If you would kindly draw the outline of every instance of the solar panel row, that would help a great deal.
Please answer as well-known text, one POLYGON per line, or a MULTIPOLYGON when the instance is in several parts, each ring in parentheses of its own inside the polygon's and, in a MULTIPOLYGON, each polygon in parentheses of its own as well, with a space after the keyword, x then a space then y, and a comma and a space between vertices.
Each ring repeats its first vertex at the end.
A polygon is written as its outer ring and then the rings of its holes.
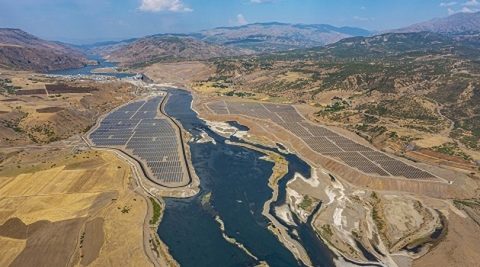
POLYGON ((435 177, 432 174, 407 164, 368 147, 355 142, 324 127, 312 124, 308 122, 290 105, 265 104, 257 103, 248 103, 228 102, 222 101, 208 104, 209 108, 217 114, 227 114, 226 111, 230 114, 239 114, 261 119, 267 119, 281 126, 303 140, 313 150, 319 153, 336 159, 342 161, 348 165, 365 173, 383 176, 402 176, 411 179, 430 179, 435 177))
POLYGON ((139 101, 128 104, 119 108, 104 118, 97 129, 90 134, 90 138, 95 145, 100 146, 109 146, 124 149, 134 157, 140 160, 152 175, 154 180, 161 183, 178 183, 183 181, 184 177, 184 171, 180 159, 180 155, 176 131, 166 119, 161 119, 157 118, 157 112, 162 101, 163 97, 158 96, 145 101, 139 101))

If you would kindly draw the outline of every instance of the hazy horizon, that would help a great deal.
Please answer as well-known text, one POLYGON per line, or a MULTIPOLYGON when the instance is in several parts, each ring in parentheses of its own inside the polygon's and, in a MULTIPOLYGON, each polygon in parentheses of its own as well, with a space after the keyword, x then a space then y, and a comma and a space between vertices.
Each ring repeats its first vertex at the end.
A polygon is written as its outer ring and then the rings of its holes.
POLYGON ((42 38, 78 44, 83 44, 106 41, 114 41, 162 33, 189 33, 211 28, 229 26, 237 26, 246 24, 272 22, 314 24, 329 24, 340 27, 346 26, 363 28, 372 31, 379 31, 397 28, 439 17, 444 17, 459 12, 477 12, 480 7, 478 0, 465 0, 452 2, 435 0, 417 0, 395 1, 361 0, 322 1, 306 0, 233 0, 229 1, 215 0, 208 1, 194 0, 126 0, 121 2, 110 0, 24 0, 18 2, 0 0, 0 6, 4 12, 0 20, 0 27, 19 28, 42 38))

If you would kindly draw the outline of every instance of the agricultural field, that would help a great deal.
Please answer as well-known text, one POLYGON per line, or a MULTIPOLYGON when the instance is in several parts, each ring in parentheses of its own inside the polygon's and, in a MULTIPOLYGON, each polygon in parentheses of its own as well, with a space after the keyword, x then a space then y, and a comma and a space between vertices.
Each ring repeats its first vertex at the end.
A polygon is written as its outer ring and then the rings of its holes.
POLYGON ((150 264, 144 252, 142 229, 147 210, 146 200, 134 192, 131 183, 132 176, 129 165, 120 160, 112 153, 88 150, 74 153, 69 149, 52 149, 44 148, 39 150, 18 152, 2 162, 0 168, 0 248, 7 253, 0 258, 0 266, 53 266, 77 265, 103 266, 107 264, 122 264, 125 260, 143 266, 150 264))
POLYGON ((11 81, 10 86, 18 88, 11 92, 6 91, 0 94, 0 146, 10 146, 32 144, 44 144, 66 139, 72 136, 86 132, 94 124, 99 116, 115 107, 128 101, 135 97, 134 93, 137 88, 130 84, 118 81, 109 81, 100 83, 87 80, 69 83, 69 85, 65 85, 66 81, 60 78, 51 78, 26 74, 22 75, 13 75, 3 74, 5 80, 11 81))

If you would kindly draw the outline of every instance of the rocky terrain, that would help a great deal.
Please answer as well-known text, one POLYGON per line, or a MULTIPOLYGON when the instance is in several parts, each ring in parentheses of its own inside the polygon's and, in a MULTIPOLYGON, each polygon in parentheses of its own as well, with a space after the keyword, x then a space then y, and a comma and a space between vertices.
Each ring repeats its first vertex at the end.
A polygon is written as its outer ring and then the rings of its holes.
POLYGON ((28 70, 42 72, 46 72, 56 70, 82 67, 89 63, 84 55, 80 51, 59 43, 46 41, 18 29, 0 28, 0 68, 20 70, 28 70))
MULTIPOLYGON (((377 262, 392 266, 474 266, 479 260, 477 235, 480 223, 479 179, 480 153, 480 39, 475 27, 479 22, 477 14, 460 14, 371 37, 369 32, 354 28, 338 28, 327 25, 302 25, 267 23, 215 29, 189 35, 158 35, 85 47, 100 53, 110 60, 146 75, 157 83, 186 85, 195 91, 194 107, 201 117, 211 123, 234 120, 250 129, 241 137, 251 142, 274 146, 280 144, 307 161, 314 169, 309 180, 297 175, 287 184, 285 214, 296 214, 303 223, 309 223, 327 246, 338 255, 360 263, 377 262), (298 137, 267 122, 239 116, 211 114, 205 104, 211 100, 256 101, 296 104, 295 108, 308 120, 321 123, 366 146, 372 144, 382 150, 413 161, 442 178, 434 181, 372 176, 352 170, 347 166, 309 150, 298 137)), ((0 265, 104 265, 128 262, 142 266, 151 265, 146 256, 164 245, 139 231, 156 231, 163 207, 135 193, 142 190, 128 164, 109 152, 91 150, 82 143, 79 135, 89 130, 99 116, 153 88, 149 86, 143 88, 111 78, 103 80, 62 78, 12 71, 0 75, 0 206, 4 211, 0 219, 0 246, 5 253, 0 265)), ((80 66, 87 62, 79 52, 65 45, 44 41, 18 30, 0 30, 0 68, 41 71, 80 66)), ((275 188, 278 178, 287 171, 286 160, 272 152, 268 155, 275 164, 270 187, 275 188)))
MULTIPOLYGON (((314 170, 311 178, 305 179, 300 175, 287 183, 287 197, 288 206, 281 210, 285 222, 293 223, 287 213, 292 212, 305 222, 312 218, 311 223, 325 244, 337 254, 359 263, 380 262, 388 266, 435 266, 435 263, 451 263, 455 266, 465 263, 471 264, 478 259, 478 254, 469 247, 476 247, 478 242, 471 233, 478 231, 478 184, 478 176, 452 169, 442 167, 437 169, 439 175, 452 181, 448 182, 387 178, 361 177, 351 172, 343 165, 331 169, 332 163, 325 161, 307 149, 297 136, 272 125, 268 120, 258 120, 251 117, 232 115, 212 115, 202 103, 220 100, 247 102, 258 100, 279 102, 279 98, 268 98, 263 95, 247 96, 247 92, 238 92, 234 95, 222 94, 229 91, 209 91, 199 89, 194 108, 208 121, 236 121, 250 129, 247 133, 242 133, 242 138, 251 142, 274 146, 280 142, 291 151, 312 163, 314 170), (456 250, 453 255, 446 252, 452 249, 456 250), (460 226, 458 221, 464 221, 465 227, 460 226)), ((336 127, 331 128, 361 143, 366 144, 360 137, 336 127)), ((297 110, 308 111, 304 104, 296 106, 297 110)), ((336 266, 350 266, 345 262, 339 259, 336 266)), ((433 170, 439 165, 428 165, 429 170, 433 170)))

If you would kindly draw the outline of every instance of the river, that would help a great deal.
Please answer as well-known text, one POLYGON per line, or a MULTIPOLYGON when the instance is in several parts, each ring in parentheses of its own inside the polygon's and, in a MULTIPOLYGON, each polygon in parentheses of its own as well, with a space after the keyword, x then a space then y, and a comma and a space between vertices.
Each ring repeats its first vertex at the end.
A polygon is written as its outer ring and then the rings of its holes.
MULTIPOLYGON (((202 143, 194 141, 190 143, 193 166, 201 181, 201 193, 194 197, 186 199, 167 198, 165 212, 157 233, 170 249, 172 256, 183 266, 254 266, 264 261, 270 266, 303 266, 267 227, 271 223, 262 214, 263 204, 271 198, 273 193, 267 184, 272 172, 273 163, 262 159, 263 153, 240 146, 230 144, 226 141, 241 141, 234 138, 225 138, 210 130, 191 108, 192 95, 185 91, 172 89, 165 110, 168 115, 174 117, 195 139, 199 139, 202 132, 206 132, 215 142, 202 143), (224 224, 225 235, 243 245, 251 255, 225 239, 219 223, 215 218, 219 218, 224 224)), ((309 223, 303 224, 295 217, 298 227, 287 226, 291 236, 303 244, 314 266, 333 266, 332 255, 316 235, 309 223)), ((279 182, 279 196, 277 201, 273 203, 270 209, 285 203, 285 190, 287 182, 294 177, 295 172, 302 174, 306 179, 310 177, 310 166, 293 154, 283 154, 277 149, 261 147, 263 149, 270 149, 285 156, 289 164, 289 172, 279 182)))
POLYGON ((97 75, 110 76, 118 78, 132 77, 136 74, 115 72, 111 73, 92 73, 92 70, 99 68, 112 68, 116 67, 116 63, 109 62, 97 55, 89 55, 88 59, 93 60, 98 62, 98 65, 88 65, 81 68, 76 68, 63 70, 53 71, 48 74, 57 75, 74 75, 72 76, 81 75, 97 75))
MULTIPOLYGON (((268 228, 271 223, 262 213, 264 203, 272 197, 273 191, 268 185, 274 163, 263 159, 264 154, 252 149, 232 144, 226 141, 244 142, 234 137, 225 138, 212 131, 191 108, 192 98, 190 93, 183 90, 171 89, 169 98, 165 108, 166 113, 182 124, 183 128, 191 134, 194 140, 200 139, 202 133, 206 133, 215 141, 205 143, 193 141, 189 143, 193 166, 201 182, 201 192, 197 196, 185 199, 166 198, 164 215, 158 229, 159 236, 168 246, 173 257, 183 266, 189 267, 232 266, 255 266, 263 262, 271 266, 304 266, 278 239, 268 228), (225 237, 235 240, 237 244, 227 241, 225 237), (225 225, 222 233, 220 221, 225 225), (242 244, 246 251, 237 245, 242 244)), ((269 150, 284 156, 288 163, 289 172, 279 180, 279 191, 277 200, 271 203, 270 212, 287 229, 290 236, 302 244, 314 266, 333 266, 332 254, 318 237, 310 225, 311 218, 304 224, 292 213, 296 226, 291 226, 283 223, 273 212, 276 206, 282 206, 286 200, 286 184, 298 173, 306 178, 310 178, 310 166, 295 155, 282 152, 283 148, 279 143, 279 148, 271 148, 253 144, 248 144, 263 150, 269 150)), ((99 58, 92 58, 99 61, 100 65, 68 70, 59 71, 51 74, 66 75, 90 75, 92 69, 102 67, 112 67, 116 65, 99 58)), ((131 74, 111 73, 106 75, 121 78, 131 76, 131 74)), ((233 126, 242 130, 249 130, 236 122, 228 122, 233 126)))

